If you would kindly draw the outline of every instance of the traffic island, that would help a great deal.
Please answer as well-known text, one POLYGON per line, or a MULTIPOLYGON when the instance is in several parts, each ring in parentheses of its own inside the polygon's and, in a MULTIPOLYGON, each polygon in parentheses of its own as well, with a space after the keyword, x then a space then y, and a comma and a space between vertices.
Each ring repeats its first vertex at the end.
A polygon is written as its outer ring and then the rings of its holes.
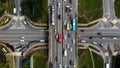
POLYGON ((23 68, 31 68, 29 67, 34 68, 48 68, 48 50, 46 49, 40 49, 35 51, 31 52, 33 53, 30 53, 29 57, 28 55, 27 58, 23 60, 23 68))
POLYGON ((11 18, 9 16, 5 16, 1 18, 0 21, 0 29, 4 28, 6 25, 10 23, 11 18))
POLYGON ((120 17, 120 7, 119 9, 120 5, 120 0, 115 0, 114 4, 115 8, 116 15, 119 19, 120 17))
POLYGON ((101 56, 95 53, 90 50, 89 49, 89 48, 85 49, 78 49, 78 67, 81 68, 103 68, 103 60, 101 56))
POLYGON ((100 18, 102 18, 103 12, 103 7, 102 0, 78 0, 78 23, 81 24, 86 24, 90 23, 90 22, 100 18))
POLYGON ((13 12, 14 0, 1 0, 0 3, 0 29, 6 25, 10 22, 11 18, 6 15, 14 13, 13 12))
POLYGON ((31 24, 36 26, 39 27, 39 25, 43 24, 47 24, 48 22, 48 0, 22 0, 21 6, 23 11, 23 14, 27 17, 29 18, 31 24))
POLYGON ((7 55, 12 51, 10 49, 6 47, 6 45, 0 43, 0 68, 13 68, 13 56, 11 55, 7 55))

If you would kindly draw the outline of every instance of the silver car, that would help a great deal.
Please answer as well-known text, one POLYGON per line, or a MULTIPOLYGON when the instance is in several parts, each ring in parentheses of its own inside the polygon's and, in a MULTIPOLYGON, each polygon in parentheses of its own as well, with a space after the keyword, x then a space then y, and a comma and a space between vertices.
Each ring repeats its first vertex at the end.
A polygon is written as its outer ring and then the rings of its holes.
POLYGON ((62 65, 60 64, 59 63, 58 68, 62 68, 62 65))

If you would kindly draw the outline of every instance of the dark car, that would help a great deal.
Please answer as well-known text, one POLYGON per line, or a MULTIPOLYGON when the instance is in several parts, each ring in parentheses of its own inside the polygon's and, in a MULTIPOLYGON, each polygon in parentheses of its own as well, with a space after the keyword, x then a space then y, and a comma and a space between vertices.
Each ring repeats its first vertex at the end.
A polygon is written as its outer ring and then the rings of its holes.
POLYGON ((68 38, 70 38, 70 33, 68 33, 68 38))
POLYGON ((98 32, 97 35, 102 35, 101 32, 98 32))
POLYGON ((58 61, 58 57, 56 55, 55 60, 58 61))
POLYGON ((73 61, 71 60, 69 61, 70 65, 74 65, 73 61))
POLYGON ((70 5, 72 2, 72 0, 69 0, 70 5))
POLYGON ((61 19, 61 15, 59 13, 58 18, 59 19, 61 19))

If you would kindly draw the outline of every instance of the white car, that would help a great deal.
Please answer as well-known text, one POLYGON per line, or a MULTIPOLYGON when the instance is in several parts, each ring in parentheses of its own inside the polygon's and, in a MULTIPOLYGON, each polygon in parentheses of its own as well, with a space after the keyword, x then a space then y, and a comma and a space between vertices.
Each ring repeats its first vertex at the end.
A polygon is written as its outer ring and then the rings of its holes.
POLYGON ((116 38, 118 37, 113 37, 114 40, 118 39, 116 38))
POLYGON ((107 39, 104 37, 102 37, 102 39, 107 39))
POLYGON ((93 42, 94 45, 97 45, 97 42, 93 42))
POLYGON ((64 56, 67 56, 67 49, 65 49, 64 52, 64 56))
POLYGON ((54 6, 52 6, 52 11, 54 11, 54 6))
POLYGON ((67 65, 64 65, 64 68, 67 68, 67 65))
POLYGON ((64 39, 66 40, 67 39, 67 35, 64 35, 64 39))
POLYGON ((85 43, 87 41, 85 40, 80 40, 80 42, 85 43))
POLYGON ((57 66, 60 68, 62 68, 62 65, 60 64, 57 66))
POLYGON ((40 40, 40 42, 45 42, 45 40, 40 40))
POLYGON ((71 53, 73 50, 72 49, 72 45, 70 48, 71 53))
POLYGON ((65 2, 67 1, 65 0, 64 0, 65 2))
POLYGON ((75 39, 73 39, 72 42, 73 43, 75 44, 75 39))
POLYGON ((65 46, 68 48, 70 48, 70 45, 68 44, 65 46))

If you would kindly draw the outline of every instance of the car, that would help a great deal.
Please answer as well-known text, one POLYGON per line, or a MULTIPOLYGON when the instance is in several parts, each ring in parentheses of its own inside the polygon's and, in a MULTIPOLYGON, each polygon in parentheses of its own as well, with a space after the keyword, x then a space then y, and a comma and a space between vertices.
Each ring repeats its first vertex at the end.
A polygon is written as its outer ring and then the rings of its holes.
POLYGON ((72 24, 71 25, 70 23, 69 28, 72 29, 72 24))
POLYGON ((62 64, 59 63, 58 68, 62 68, 62 64))
POLYGON ((54 31, 55 35, 57 32, 57 30, 55 28, 54 31))
POLYGON ((55 35, 55 38, 58 39, 58 35, 55 35))
POLYGON ((61 43, 62 43, 62 34, 58 34, 58 42, 61 43))
POLYGON ((45 42, 45 40, 40 40, 40 42, 45 42))
POLYGON ((59 9, 61 5, 60 4, 59 2, 57 5, 59 9))
POLYGON ((67 35, 64 35, 64 39, 66 40, 67 39, 67 35))
POLYGON ((27 24, 27 22, 25 21, 22 22, 25 24, 27 24))
POLYGON ((67 1, 65 0, 64 0, 65 2, 67 1))
POLYGON ((81 32, 85 32, 85 30, 81 30, 81 32))
POLYGON ((71 29, 69 27, 69 25, 71 24, 67 23, 67 30, 71 29))
POLYGON ((26 40, 22 39, 21 38, 20 42, 24 42, 26 40))
POLYGON ((21 39, 25 39, 25 37, 23 36, 21 36, 21 39))
POLYGON ((118 38, 116 37, 111 38, 115 40, 118 38))
POLYGON ((52 6, 52 11, 54 11, 54 6, 52 6))
POLYGON ((102 35, 101 32, 98 32, 97 35, 102 35))
POLYGON ((58 57, 56 55, 55 60, 58 61, 58 57))
POLYGON ((64 56, 67 56, 67 49, 64 49, 64 54, 63 52, 64 56))
POLYGON ((85 43, 87 41, 85 40, 80 40, 80 42, 85 43))
POLYGON ((91 42, 95 45, 97 45, 97 42, 91 42))
POLYGON ((72 8, 70 8, 70 11, 72 11, 72 8))
POLYGON ((89 39, 92 39, 94 37, 89 37, 89 39))
POLYGON ((68 33, 68 37, 69 39, 71 35, 69 34, 71 33, 68 33))
POLYGON ((55 25, 54 21, 53 23, 52 21, 52 25, 55 25))
POLYGON ((59 19, 61 19, 61 15, 59 13, 58 18, 59 19))
POLYGON ((67 68, 67 65, 64 65, 64 68, 67 68))
POLYGON ((73 39, 72 42, 73 43, 75 44, 75 39, 73 39))
POLYGON ((72 21, 72 15, 70 15, 69 18, 70 21, 72 21))
POLYGON ((65 8, 65 12, 68 13, 70 12, 70 6, 66 6, 65 8))
POLYGON ((68 48, 70 48, 70 45, 68 44, 65 46, 68 48))
POLYGON ((73 61, 71 60, 69 61, 70 65, 74 65, 73 61))
POLYGON ((72 0, 69 0, 70 5, 72 2, 72 0))
POLYGON ((103 37, 100 39, 104 39, 103 40, 107 38, 103 37))
POLYGON ((73 51, 72 47, 71 45, 70 49, 71 53, 73 51))

